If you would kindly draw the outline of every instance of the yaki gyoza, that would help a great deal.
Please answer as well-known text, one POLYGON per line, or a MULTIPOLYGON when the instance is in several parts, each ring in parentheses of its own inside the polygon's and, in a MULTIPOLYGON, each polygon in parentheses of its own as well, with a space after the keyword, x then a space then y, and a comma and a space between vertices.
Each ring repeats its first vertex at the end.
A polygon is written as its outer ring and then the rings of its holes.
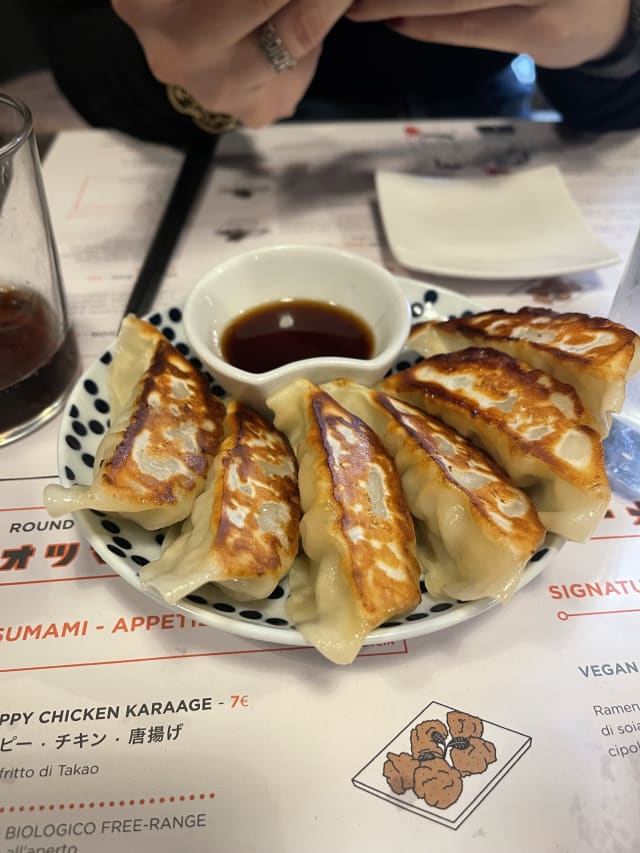
POLYGON ((300 527, 302 546, 307 559, 295 562, 289 575, 290 597, 287 603, 287 616, 310 644, 335 663, 348 664, 355 658, 368 634, 388 619, 412 611, 421 600, 420 577, 413 524, 397 471, 376 434, 362 421, 311 382, 300 378, 266 400, 275 415, 275 425, 287 435, 298 459, 300 500, 303 513, 300 527))
POLYGON ((191 516, 185 521, 179 536, 172 542, 158 559, 146 565, 139 574, 142 587, 157 592, 167 603, 173 603, 209 582, 225 589, 231 597, 241 601, 266 598, 287 573, 298 550, 300 509, 298 493, 296 460, 287 438, 255 411, 243 404, 233 401, 228 406, 224 437, 209 473, 207 488, 196 500, 191 516))
POLYGON ((530 497, 544 527, 571 540, 583 541, 591 534, 603 516, 610 499, 610 490, 604 467, 604 455, 599 435, 583 422, 583 408, 573 388, 538 370, 531 369, 521 361, 494 349, 474 347, 432 357, 384 379, 381 389, 439 418, 487 452, 530 497))
POLYGON ((461 600, 471 600, 488 597, 506 601, 515 591, 525 566, 544 539, 545 531, 530 500, 489 456, 443 423, 418 409, 379 390, 371 389, 343 379, 324 384, 323 389, 350 411, 364 420, 379 436, 398 469, 409 507, 415 519, 419 558, 429 593, 435 597, 447 596, 461 600))
POLYGON ((626 382, 640 370, 640 336, 614 321, 581 313, 560 313, 543 307, 526 307, 512 313, 501 310, 487 311, 442 321, 429 321, 415 325, 410 332, 409 347, 425 356, 451 352, 468 347, 491 347, 520 359, 532 367, 546 372, 574 388, 584 406, 586 422, 602 435, 608 434, 611 413, 623 409, 626 382))
POLYGON ((117 513, 135 521, 145 529, 155 530, 183 520, 190 514, 195 499, 204 489, 209 468, 222 438, 225 405, 211 393, 205 378, 152 324, 130 315, 124 319, 115 346, 108 372, 108 384, 111 424, 96 452, 92 484, 64 487, 57 484, 46 485, 44 496, 46 509, 54 518, 77 510, 90 509, 117 513))

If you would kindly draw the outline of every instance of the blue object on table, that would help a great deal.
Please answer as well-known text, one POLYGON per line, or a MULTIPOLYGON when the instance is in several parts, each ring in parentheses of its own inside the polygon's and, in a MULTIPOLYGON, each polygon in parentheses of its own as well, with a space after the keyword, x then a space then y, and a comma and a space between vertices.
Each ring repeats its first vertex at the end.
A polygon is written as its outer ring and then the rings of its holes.
POLYGON ((615 417, 612 422, 612 426, 609 434, 603 442, 607 474, 612 488, 623 496, 635 499, 640 498, 640 423, 620 417, 615 417))
MULTIPOLYGON (((627 497, 636 498, 640 497, 640 375, 629 382, 624 406, 621 413, 613 415, 610 433, 604 441, 605 463, 612 488, 627 497)), ((640 334, 640 232, 639 230, 617 288, 609 315, 610 319, 620 323, 640 334)))

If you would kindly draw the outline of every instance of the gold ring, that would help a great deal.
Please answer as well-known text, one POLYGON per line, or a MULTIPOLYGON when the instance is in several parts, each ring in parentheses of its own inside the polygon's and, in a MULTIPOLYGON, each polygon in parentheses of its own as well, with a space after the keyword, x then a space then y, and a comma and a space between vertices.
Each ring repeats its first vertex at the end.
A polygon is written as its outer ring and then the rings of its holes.
POLYGON ((267 22, 257 30, 257 38, 259 48, 270 69, 276 73, 281 73, 291 69, 296 65, 296 61, 292 56, 288 49, 278 34, 274 26, 271 22, 267 22))
POLYGON ((171 84, 166 87, 168 99, 172 107, 179 113, 190 116, 195 124, 201 129, 211 134, 222 134, 234 130, 240 126, 240 122, 230 114, 207 111, 188 91, 180 86, 171 84))

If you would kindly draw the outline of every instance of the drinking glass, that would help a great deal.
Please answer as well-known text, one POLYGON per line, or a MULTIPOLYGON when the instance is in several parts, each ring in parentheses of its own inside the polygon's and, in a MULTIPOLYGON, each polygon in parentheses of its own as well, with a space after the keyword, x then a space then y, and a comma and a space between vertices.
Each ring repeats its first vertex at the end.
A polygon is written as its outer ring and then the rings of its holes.
POLYGON ((0 92, 0 446, 27 435, 53 417, 63 405, 66 394, 79 371, 79 358, 75 336, 68 315, 60 266, 42 179, 39 156, 34 137, 31 113, 25 104, 0 92))

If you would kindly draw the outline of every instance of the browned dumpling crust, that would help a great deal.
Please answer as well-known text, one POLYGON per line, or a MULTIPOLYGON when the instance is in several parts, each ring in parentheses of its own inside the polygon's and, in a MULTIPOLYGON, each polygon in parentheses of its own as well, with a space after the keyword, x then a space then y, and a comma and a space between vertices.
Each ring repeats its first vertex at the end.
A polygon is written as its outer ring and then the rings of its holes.
POLYGON ((160 334, 153 357, 140 385, 138 395, 132 406, 132 416, 111 458, 105 461, 99 473, 105 487, 114 489, 124 495, 129 491, 134 495, 142 494, 148 505, 174 503, 181 491, 193 489, 196 479, 206 477, 209 466, 222 438, 225 407, 219 398, 212 394, 202 373, 196 369, 160 334), (153 475, 156 471, 163 471, 161 478, 153 475))
MULTIPOLYGON (((403 566, 412 564, 412 551, 406 546, 413 541, 413 527, 404 496, 394 468, 379 440, 362 421, 341 407, 327 395, 319 390, 314 399, 315 427, 308 440, 320 444, 317 451, 326 453, 332 489, 338 501, 341 514, 339 522, 343 539, 349 549, 355 570, 352 578, 365 609, 373 613, 383 612, 385 608, 395 609, 392 601, 398 589, 392 576, 395 571, 401 576, 403 566), (379 475, 380 494, 372 493, 367 483, 373 473, 379 475), (375 500, 385 505, 384 512, 379 512, 375 500), (386 567, 387 571, 373 572, 374 566, 386 567), (367 531, 367 536, 358 536, 358 532, 367 531)), ((420 600, 416 595, 415 605, 420 600)))
POLYGON ((574 387, 584 406, 587 422, 603 435, 607 433, 609 425, 608 413, 620 411, 624 400, 625 382, 640 369, 640 337, 631 330, 608 319, 575 312, 562 313, 541 307, 525 307, 515 312, 500 310, 487 311, 441 321, 432 321, 416 324, 410 332, 409 345, 422 355, 432 355, 470 347, 491 347, 510 354, 574 387))
POLYGON ((189 516, 195 499, 204 489, 209 468, 222 438, 225 406, 211 391, 203 374, 186 359, 152 324, 130 315, 123 320, 108 373, 111 424, 96 452, 92 483, 88 486, 76 485, 67 488, 51 483, 45 488, 45 503, 50 514, 55 516, 81 509, 92 509, 117 513, 133 519, 146 529, 158 529, 183 520, 189 516))
POLYGON ((264 575, 275 574, 273 587, 282 575, 280 553, 286 554, 285 562, 290 565, 298 550, 300 509, 295 456, 286 437, 249 406, 234 401, 229 405, 227 434, 215 463, 217 475, 214 490, 212 527, 216 532, 212 545, 218 556, 217 563, 221 578, 259 578, 264 575))
POLYGON ((582 406, 572 387, 559 382, 544 372, 528 368, 523 362, 492 348, 469 348, 451 353, 434 356, 383 380, 383 389, 437 417, 484 449, 531 498, 545 527, 549 530, 581 542, 595 529, 608 506, 610 491, 604 467, 604 454, 598 434, 581 422, 582 406))
POLYGON ((288 616, 309 642, 335 663, 351 663, 370 632, 389 618, 412 611, 421 600, 414 528, 397 470, 375 433, 359 418, 349 412, 314 384, 305 380, 297 380, 267 401, 275 414, 275 425, 287 434, 298 458, 301 505, 303 512, 300 529, 303 549, 308 561, 307 569, 294 564, 290 577, 291 596, 287 604, 288 616))
POLYGON ((419 409, 380 390, 367 388, 345 379, 324 383, 323 388, 344 406, 367 422, 379 436, 398 469, 409 507, 415 519, 419 558, 430 594, 465 600, 493 597, 506 602, 516 589, 525 565, 543 541, 546 532, 530 499, 488 455, 442 422, 419 409))
POLYGON ((315 445, 318 456, 325 459, 326 467, 318 470, 318 485, 332 494, 336 502, 336 521, 345 555, 351 567, 349 578, 353 596, 360 602, 364 619, 371 619, 371 629, 387 618, 415 607, 420 601, 417 579, 419 572, 412 546, 414 539, 413 525, 397 473, 377 436, 358 418, 347 411, 328 395, 317 388, 313 395, 313 419, 307 441, 311 445, 315 445))
POLYGON ((224 438, 211 468, 206 489, 196 501, 191 517, 184 524, 180 535, 163 553, 161 557, 143 568, 140 575, 142 586, 154 589, 170 604, 208 583, 214 583, 223 588, 234 598, 241 601, 266 598, 287 573, 298 551, 300 510, 296 460, 287 438, 256 411, 242 403, 233 400, 228 406, 224 438))

